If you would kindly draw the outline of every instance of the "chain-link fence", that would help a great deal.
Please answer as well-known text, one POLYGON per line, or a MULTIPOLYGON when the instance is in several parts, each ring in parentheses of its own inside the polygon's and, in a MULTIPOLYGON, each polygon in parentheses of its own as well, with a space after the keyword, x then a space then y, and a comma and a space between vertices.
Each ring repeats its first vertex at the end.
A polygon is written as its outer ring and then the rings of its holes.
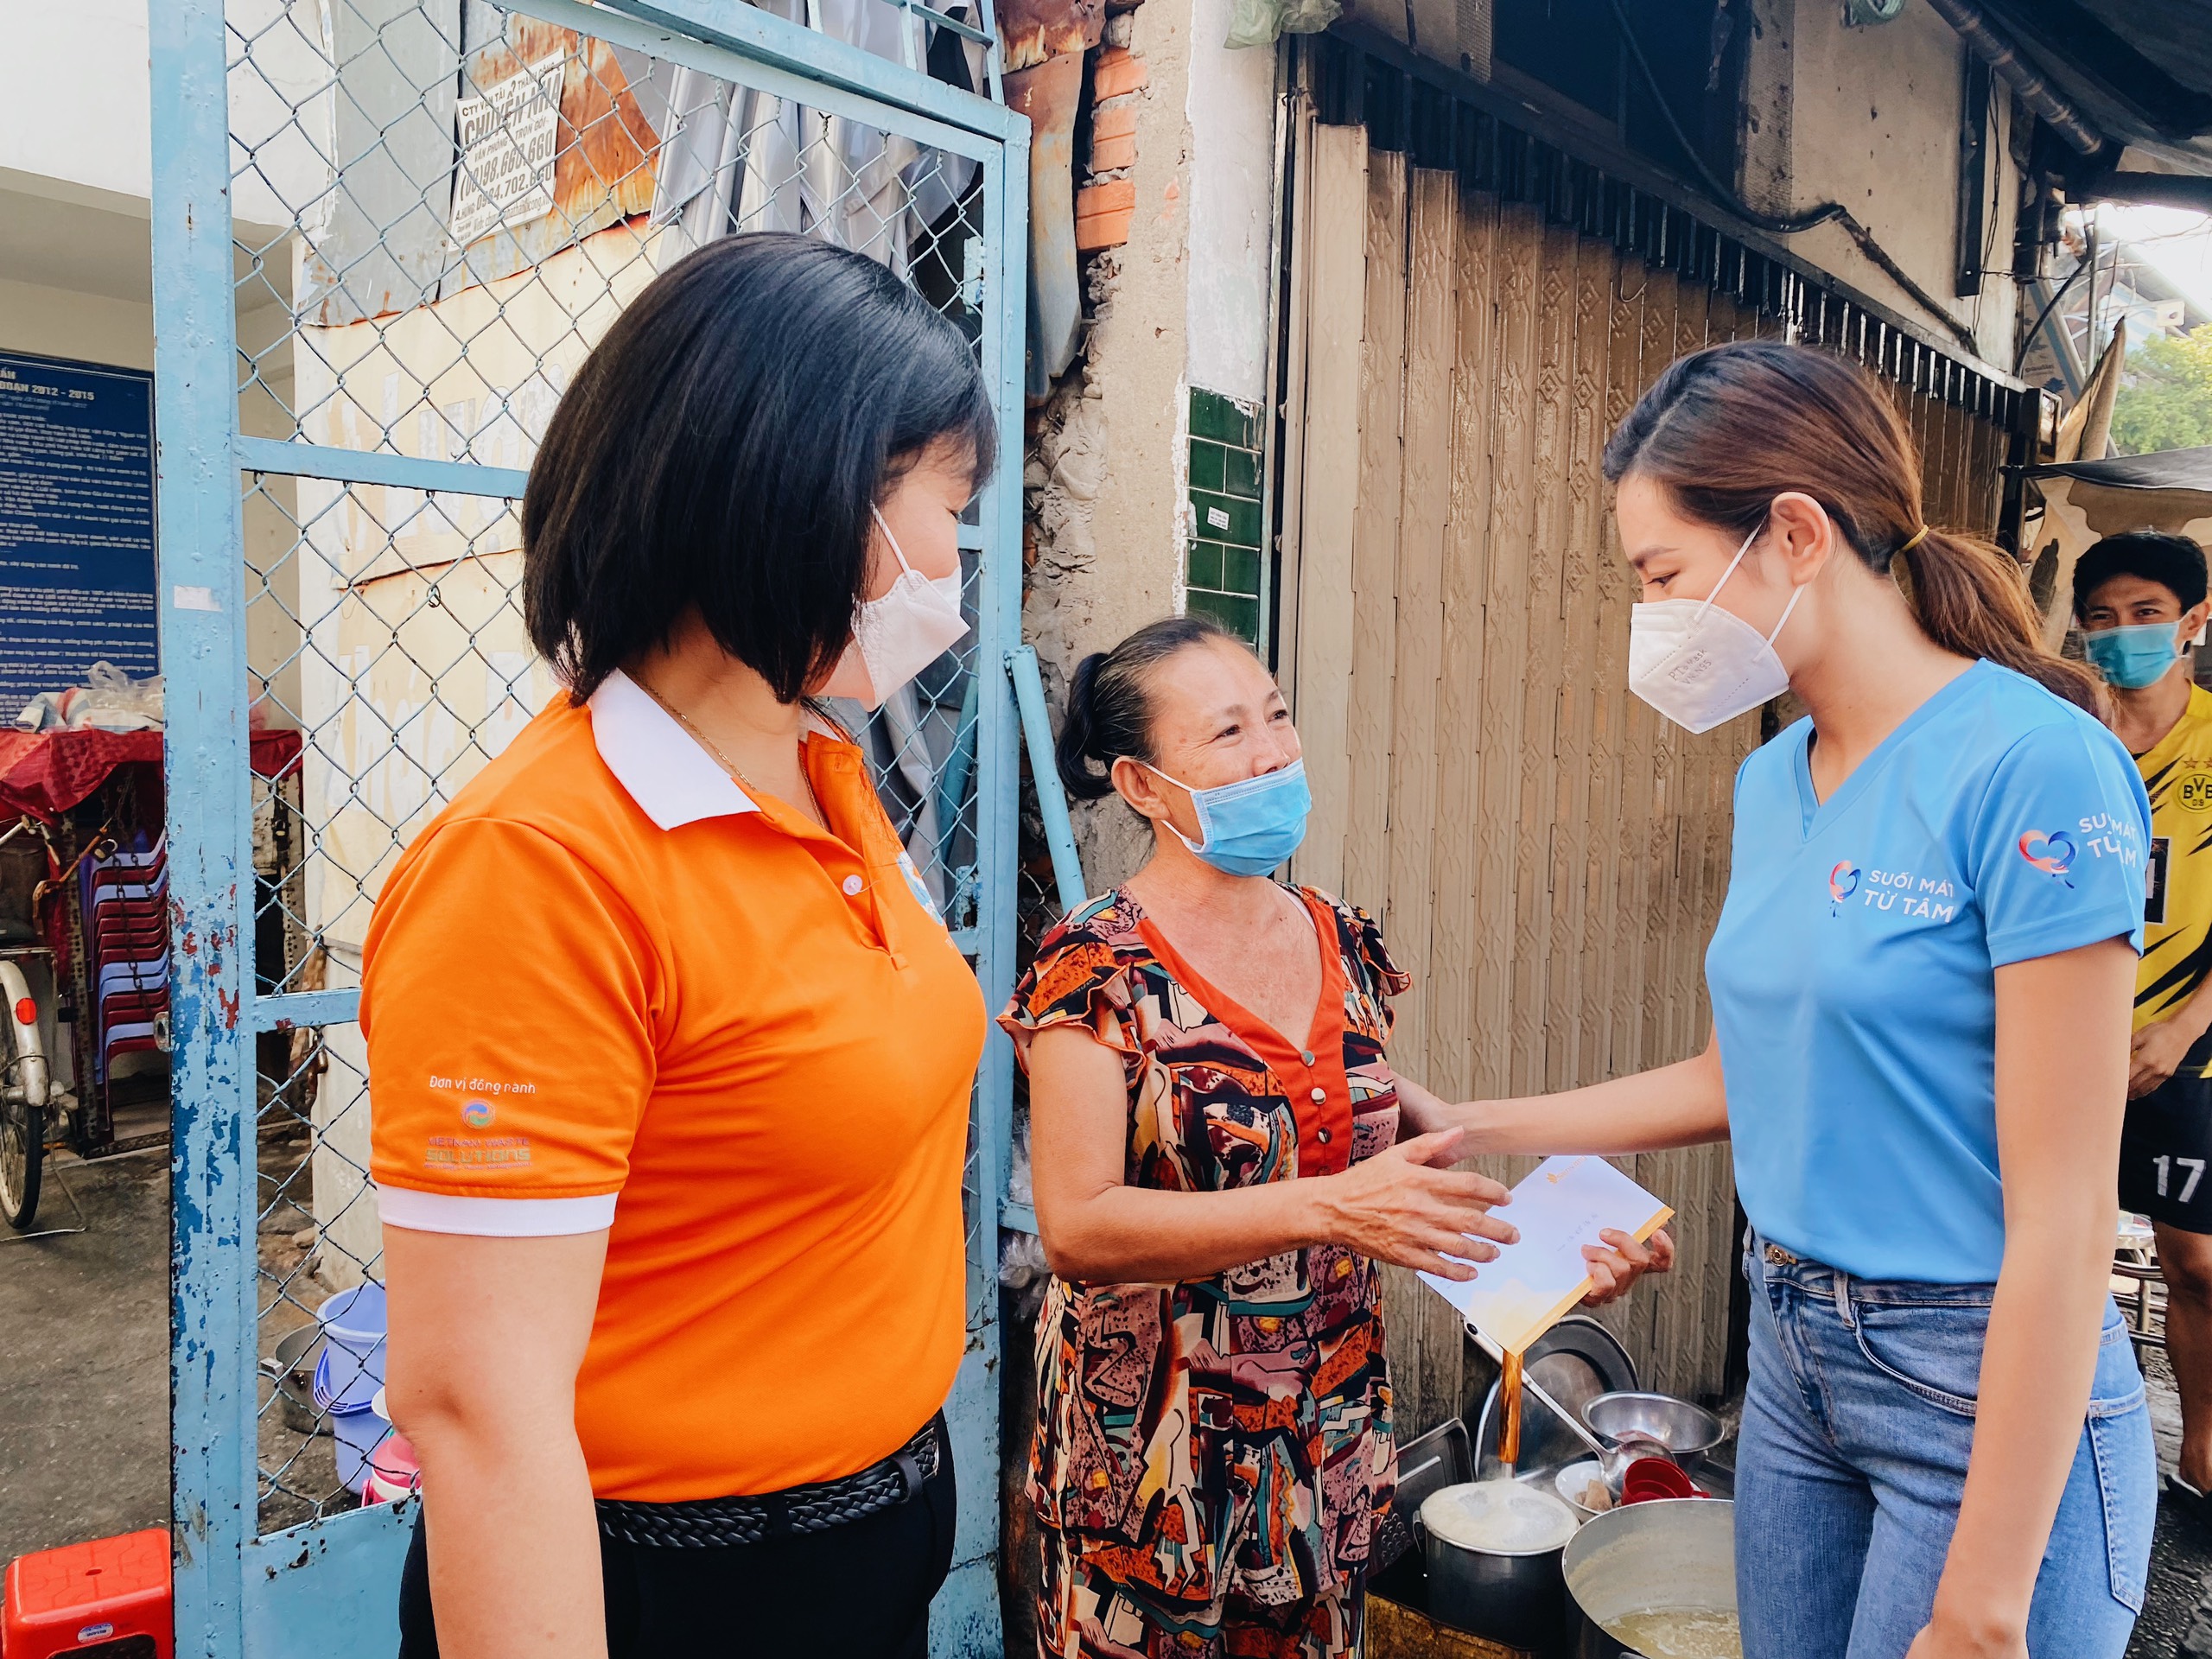
MULTIPOLYGON (((720 236, 768 229, 813 234, 875 257, 929 298, 975 342, 1018 442, 1019 378, 1020 275, 999 148, 1009 128, 944 118, 993 79, 984 16, 897 0, 814 0, 720 35, 667 29, 682 6, 525 0, 230 0, 224 11, 238 372, 235 451, 243 486, 245 686, 210 693, 245 705, 252 726, 299 733, 299 766, 251 786, 252 900, 239 902, 261 1030, 254 1056, 257 1522, 264 1533, 359 1505, 369 1389, 345 1344, 319 1338, 321 1314, 340 1297, 372 1319, 380 1232, 367 1172, 372 1082, 353 1011, 363 943, 379 888, 404 846, 559 689, 523 628, 518 494, 561 391, 626 302, 677 258, 720 236), (766 29, 772 49, 748 50, 743 29, 766 29), (831 68, 812 84, 804 60, 817 52, 831 68), (872 61, 892 92, 871 101, 872 61)), ((1006 978, 988 872, 995 838, 986 795, 1014 788, 1004 679, 984 655, 1015 609, 988 541, 1019 533, 1019 467, 1005 467, 961 535, 970 636, 878 711, 832 705, 873 758, 881 798, 957 939, 989 982, 1006 978)), ((989 1110, 978 1112, 970 1199, 1003 1176, 989 1110)), ((232 779, 181 776, 172 729, 171 788, 232 788, 232 779)), ((969 1210, 979 1231, 995 1227, 995 1191, 969 1210)), ((193 1250, 181 1249, 187 1313, 195 1295, 193 1250)), ((164 467, 165 513, 182 487, 164 467)))

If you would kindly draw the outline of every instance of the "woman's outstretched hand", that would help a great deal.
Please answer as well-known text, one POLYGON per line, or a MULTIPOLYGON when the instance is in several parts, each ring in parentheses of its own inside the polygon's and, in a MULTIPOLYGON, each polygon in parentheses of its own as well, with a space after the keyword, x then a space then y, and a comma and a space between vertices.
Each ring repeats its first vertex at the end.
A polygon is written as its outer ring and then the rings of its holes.
POLYGON ((1603 1230, 1599 1235, 1605 1244, 1582 1247, 1593 1288, 1583 1299, 1584 1306, 1598 1307, 1624 1295, 1644 1273, 1667 1273, 1674 1266, 1675 1252, 1670 1236, 1662 1230, 1655 1232, 1646 1244, 1639 1245, 1629 1234, 1617 1230, 1603 1230))
POLYGON ((1400 1142, 1338 1174, 1315 1181, 1326 1241, 1347 1246, 1371 1258, 1463 1281, 1476 1276, 1476 1263, 1496 1259, 1497 1249, 1484 1239, 1510 1243, 1520 1236, 1512 1224, 1489 1213, 1491 1207, 1510 1203, 1509 1189, 1487 1177, 1450 1169, 1465 1131, 1454 1127, 1400 1142))

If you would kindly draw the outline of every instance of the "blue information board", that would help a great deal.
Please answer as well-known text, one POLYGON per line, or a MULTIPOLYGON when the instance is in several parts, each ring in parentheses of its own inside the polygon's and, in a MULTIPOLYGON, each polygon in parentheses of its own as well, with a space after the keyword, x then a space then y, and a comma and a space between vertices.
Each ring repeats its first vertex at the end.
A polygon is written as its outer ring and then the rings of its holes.
POLYGON ((93 365, 0 353, 0 725, 4 725, 35 694, 82 683, 92 663, 104 659, 137 677, 157 672, 150 374, 93 365))

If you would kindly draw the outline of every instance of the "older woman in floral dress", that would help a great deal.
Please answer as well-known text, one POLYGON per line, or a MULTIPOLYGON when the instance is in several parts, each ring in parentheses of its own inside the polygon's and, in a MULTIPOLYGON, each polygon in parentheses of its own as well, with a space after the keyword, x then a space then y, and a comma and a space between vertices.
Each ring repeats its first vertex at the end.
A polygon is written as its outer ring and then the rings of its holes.
MULTIPOLYGON (((1409 988, 1370 918, 1315 889, 1280 885, 1271 875, 1299 842, 1309 803, 1296 734, 1274 681, 1241 642, 1198 618, 1155 623, 1078 668, 1058 757, 1064 782, 1082 798, 1116 791, 1155 828, 1155 855, 1136 877, 1068 916, 1047 937, 1002 1017, 1030 1073, 1035 1202, 1053 1279, 1038 1325, 1039 1416, 1030 1483, 1043 1541, 1038 1610, 1039 1653, 1071 1659, 1326 1659, 1358 1651, 1373 1525, 1391 1499, 1395 1467, 1378 1261, 1468 1278, 1514 1230, 1489 1210, 1508 1198, 1494 1181, 1450 1168, 1460 1131, 1427 1132, 1443 1104, 1389 1066, 1389 1000, 1409 988)), ((1590 1249, 1595 1300, 1609 1299, 1669 1254, 1611 1234, 1590 1249)))

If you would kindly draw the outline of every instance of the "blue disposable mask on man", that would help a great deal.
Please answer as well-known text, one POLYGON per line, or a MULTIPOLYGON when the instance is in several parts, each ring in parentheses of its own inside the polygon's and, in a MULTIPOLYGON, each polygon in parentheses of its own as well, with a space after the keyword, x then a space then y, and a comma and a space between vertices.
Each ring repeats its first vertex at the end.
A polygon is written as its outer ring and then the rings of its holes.
POLYGON ((2179 657, 2176 624, 2155 623, 2116 627, 2084 634, 2085 656, 2110 684, 2123 689, 2142 689, 2155 683, 2170 671, 2179 657))
POLYGON ((1147 769, 1190 794, 1203 839, 1194 843, 1178 830, 1173 831, 1194 855, 1224 873, 1242 876, 1264 876, 1278 868, 1302 842, 1313 800, 1301 759, 1281 769, 1205 790, 1186 785, 1145 762, 1147 769))

